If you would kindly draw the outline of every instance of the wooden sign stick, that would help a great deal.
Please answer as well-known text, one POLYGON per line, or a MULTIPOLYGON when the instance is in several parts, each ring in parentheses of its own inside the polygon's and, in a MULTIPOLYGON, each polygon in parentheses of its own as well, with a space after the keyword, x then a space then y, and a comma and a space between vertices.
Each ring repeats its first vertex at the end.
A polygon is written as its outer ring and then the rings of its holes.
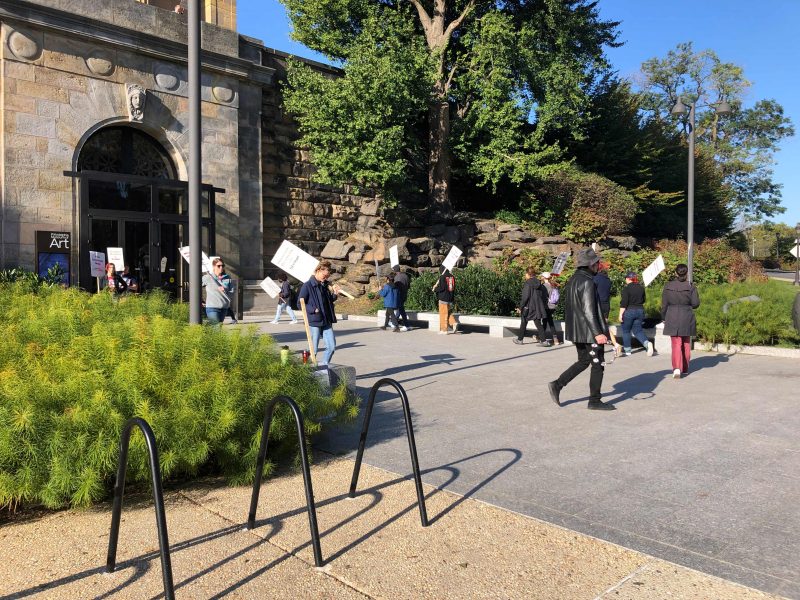
POLYGON ((316 354, 313 345, 311 333, 310 328, 308 321, 305 302, 304 298, 300 298, 299 302, 308 343, 309 347, 310 355, 312 362, 316 365, 317 363, 316 358, 316 354))

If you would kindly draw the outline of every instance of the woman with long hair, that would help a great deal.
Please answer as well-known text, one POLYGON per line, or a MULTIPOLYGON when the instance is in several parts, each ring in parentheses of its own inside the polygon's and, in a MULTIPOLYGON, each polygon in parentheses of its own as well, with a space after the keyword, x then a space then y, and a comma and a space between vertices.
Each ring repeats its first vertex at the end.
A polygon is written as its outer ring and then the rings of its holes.
POLYGON ((679 264, 675 270, 675 278, 666 284, 662 293, 661 315, 664 322, 664 334, 671 336, 673 379, 680 379, 682 375, 687 375, 689 366, 691 346, 691 337, 696 335, 696 320, 694 311, 700 304, 699 294, 692 282, 687 281, 688 267, 684 264, 679 264))

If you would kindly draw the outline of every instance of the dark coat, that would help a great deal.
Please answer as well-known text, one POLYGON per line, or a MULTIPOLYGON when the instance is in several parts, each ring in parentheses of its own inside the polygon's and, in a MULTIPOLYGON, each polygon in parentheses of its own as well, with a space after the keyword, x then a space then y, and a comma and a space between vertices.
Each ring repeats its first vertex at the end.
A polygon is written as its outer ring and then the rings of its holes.
MULTIPOLYGON (((114 278, 114 286, 113 293, 116 295, 120 295, 124 293, 128 290, 128 285, 123 279, 121 273, 115 273, 114 278)), ((109 288, 108 279, 107 273, 100 278, 100 290, 104 290, 109 288)))
POLYGON ((301 298, 305 301, 308 321, 309 326, 318 327, 324 327, 337 322, 335 313, 334 304, 338 296, 330 291, 328 287, 328 281, 320 282, 312 275, 311 279, 304 283, 298 295, 298 303, 301 298))
POLYGON ((601 271, 594 276, 593 279, 596 286, 599 301, 602 303, 609 303, 611 296, 612 282, 605 271, 601 271))
POLYGON ((438 302, 454 303, 455 281, 455 277, 448 271, 444 271, 440 276, 434 291, 437 295, 438 302))
POLYGON ((595 343, 595 336, 607 334, 608 326, 603 317, 591 271, 582 267, 577 270, 567 283, 562 295, 565 299, 565 324, 564 335, 566 339, 575 343, 595 343))
POLYGON ((410 281, 408 275, 402 272, 395 272, 394 284, 398 291, 398 303, 403 304, 406 300, 410 284, 410 281))
POLYGON ((687 281, 682 282, 674 279, 666 284, 662 293, 661 315, 664 322, 664 334, 671 336, 696 336, 696 321, 694 311, 700 304, 697 288, 691 283, 687 281))
POLYGON ((545 319, 547 315, 546 313, 548 294, 547 290, 537 278, 532 277, 523 284, 521 299, 519 308, 522 316, 529 320, 545 319))

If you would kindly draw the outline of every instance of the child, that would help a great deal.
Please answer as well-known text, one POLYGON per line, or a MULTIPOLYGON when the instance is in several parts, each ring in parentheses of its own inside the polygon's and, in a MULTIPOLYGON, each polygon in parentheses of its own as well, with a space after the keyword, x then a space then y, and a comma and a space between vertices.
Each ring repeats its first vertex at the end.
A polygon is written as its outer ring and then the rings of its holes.
POLYGON ((400 332, 395 312, 398 306, 398 290, 394 283, 394 273, 390 273, 386 278, 386 282, 379 293, 383 300, 385 311, 385 322, 381 329, 386 330, 391 320, 392 327, 394 332, 400 332))

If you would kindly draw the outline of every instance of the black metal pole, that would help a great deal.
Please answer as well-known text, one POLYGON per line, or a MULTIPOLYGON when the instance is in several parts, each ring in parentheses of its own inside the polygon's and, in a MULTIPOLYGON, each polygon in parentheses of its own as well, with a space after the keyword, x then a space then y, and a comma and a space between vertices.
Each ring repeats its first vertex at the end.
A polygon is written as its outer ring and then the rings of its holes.
POLYGON ((201 324, 201 291, 202 261, 201 214, 201 142, 202 138, 201 125, 201 24, 200 0, 189 0, 188 19, 188 77, 189 117, 189 158, 188 173, 189 179, 188 194, 190 263, 189 268, 189 284, 190 324, 201 324))
POLYGON ((692 102, 690 110, 690 125, 689 146, 688 169, 687 200, 687 263, 688 269, 687 278, 689 282, 693 281, 694 239, 694 203, 695 181, 695 117, 696 102, 692 102))
POLYGON ((294 400, 287 396, 277 396, 266 407, 253 488, 247 524, 248 529, 255 529, 255 521, 263 470, 267 454, 269 431, 275 406, 279 401, 287 404, 293 413, 297 430, 300 449, 302 469, 315 565, 320 568, 324 564, 322 556, 309 463, 307 454, 303 418, 299 407, 294 400))
POLYGON ((145 420, 137 417, 128 420, 125 424, 121 435, 118 467, 114 493, 111 528, 109 536, 106 570, 110 573, 114 572, 116 564, 116 558, 126 473, 128 451, 131 433, 134 427, 139 427, 145 438, 148 451, 157 525, 163 581, 166 600, 171 600, 175 599, 166 519, 157 447, 153 431, 145 420))
POLYGON ((425 527, 429 524, 428 520, 414 435, 410 407, 407 395, 404 389, 396 380, 389 378, 383 378, 374 384, 370 392, 368 403, 361 434, 349 491, 349 497, 355 497, 358 479, 374 404, 378 389, 384 385, 389 385, 395 388, 399 394, 403 408, 407 435, 417 496, 419 512, 422 526, 425 527))

